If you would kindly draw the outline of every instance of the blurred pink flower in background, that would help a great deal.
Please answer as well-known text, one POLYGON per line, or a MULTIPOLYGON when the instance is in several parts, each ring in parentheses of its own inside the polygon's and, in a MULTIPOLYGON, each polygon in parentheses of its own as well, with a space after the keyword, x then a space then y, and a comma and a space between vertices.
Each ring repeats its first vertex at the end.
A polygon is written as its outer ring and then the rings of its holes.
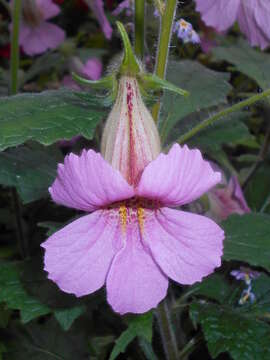
POLYGON ((38 0, 34 1, 30 0, 25 0, 23 3, 23 15, 21 21, 19 43, 25 53, 31 56, 43 53, 44 52, 49 49, 55 49, 65 40, 65 32, 58 26, 47 21, 48 20, 56 16, 60 13, 60 9, 58 5, 54 4, 52 0, 38 0))
POLYGON ((112 33, 112 28, 105 14, 104 9, 104 5, 102 0, 84 0, 84 1, 92 11, 94 14, 104 34, 107 39, 111 39, 112 33))
POLYGON ((132 16, 134 12, 134 8, 133 1, 131 0, 124 0, 118 5, 112 13, 115 16, 117 16, 121 14, 121 13, 125 13, 126 16, 132 16))
POLYGON ((245 199, 240 185, 236 176, 232 176, 228 184, 225 179, 224 187, 217 187, 211 190, 208 194, 210 205, 210 210, 207 215, 216 220, 224 220, 232 214, 240 214, 240 215, 251 212, 247 204, 245 199))
POLYGON ((193 284, 214 271, 221 263, 224 234, 223 230, 209 218, 192 213, 171 209, 189 203, 198 198, 221 180, 221 174, 214 171, 209 163, 203 159, 199 150, 191 150, 186 146, 174 145, 167 155, 160 153, 160 146, 157 129, 150 113, 143 103, 136 78, 122 77, 120 80, 117 98, 104 130, 101 149, 104 157, 92 150, 84 150, 80 156, 70 153, 58 167, 58 175, 49 191, 54 201, 59 204, 91 213, 71 223, 51 236, 42 246, 45 250, 45 269, 49 276, 63 291, 74 294, 79 297, 92 293, 106 284, 108 302, 117 313, 143 313, 156 306, 166 296, 169 278, 181 284, 193 284))
POLYGON ((269 0, 196 0, 196 9, 201 13, 203 21, 208 25, 220 32, 228 30, 233 25, 235 21, 237 21, 241 30, 246 36, 252 46, 259 46, 262 50, 269 46, 270 42, 270 5, 269 0))

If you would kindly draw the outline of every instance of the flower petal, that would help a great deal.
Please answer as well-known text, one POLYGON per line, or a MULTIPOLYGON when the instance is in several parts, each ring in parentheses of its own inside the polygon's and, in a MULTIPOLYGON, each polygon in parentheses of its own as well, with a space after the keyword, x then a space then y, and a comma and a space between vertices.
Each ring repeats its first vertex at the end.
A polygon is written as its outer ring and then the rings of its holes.
POLYGON ((106 283, 108 300, 114 311, 124 314, 129 312, 136 313, 143 313, 154 307, 166 296, 168 284, 168 279, 161 271, 147 250, 141 243, 140 234, 138 226, 129 226, 127 230, 125 247, 117 253, 110 268, 106 283))
POLYGON ((145 168, 138 186, 135 193, 140 196, 159 200, 166 205, 173 206, 184 205, 198 198, 216 184, 221 181, 221 174, 213 170, 208 162, 203 159, 199 150, 190 150, 186 145, 182 148, 176 143, 167 155, 161 154, 145 168))
POLYGON ((214 27, 217 31, 222 31, 226 30, 232 26, 235 21, 237 16, 237 12, 240 4, 240 0, 196 0, 196 10, 201 13, 203 21, 209 26, 214 27))
POLYGON ((59 6, 55 4, 54 4, 52 0, 36 0, 38 8, 41 10, 43 19, 46 20, 47 20, 56 16, 60 13, 61 10, 59 6))
POLYGON ((45 256, 44 260, 45 266, 45 270, 49 273, 48 277, 56 283, 63 291, 74 294, 78 297, 92 293, 102 287, 105 281, 110 264, 117 250, 117 246, 119 226, 117 222, 108 222, 105 211, 97 211, 89 215, 82 217, 66 226, 62 229, 54 234, 45 242, 41 245, 45 250, 45 256))
POLYGON ((44 52, 49 49, 55 49, 64 41, 65 37, 65 33, 59 26, 43 21, 39 26, 32 28, 28 35, 21 38, 20 44, 23 48, 24 52, 29 55, 33 55, 40 54, 44 52))
POLYGON ((103 0, 84 0, 93 12, 99 24, 100 25, 105 36, 108 40, 111 39, 112 33, 112 28, 106 16, 104 11, 104 7, 103 0))
POLYGON ((145 224, 143 236, 143 241, 150 249, 154 259, 159 265, 163 272, 170 278, 181 284, 193 284, 213 272, 215 268, 220 266, 223 246, 224 233, 222 229, 209 218, 186 212, 165 208, 157 211, 151 222, 145 224))
POLYGON ((71 153, 65 157, 64 164, 58 165, 58 173, 57 177, 49 191, 54 201, 59 204, 86 211, 92 211, 107 204, 120 200, 129 198, 134 196, 134 190, 126 181, 119 172, 115 170, 104 160, 100 154, 90 150, 88 151, 84 150, 80 156, 71 153))
POLYGON ((244 2, 240 4, 238 15, 238 21, 241 31, 245 34, 249 41, 252 46, 260 46, 261 49, 265 49, 269 44, 269 40, 266 35, 266 32, 264 32, 266 26, 264 26, 265 22, 257 22, 263 20, 262 16, 259 17, 255 12, 255 5, 254 1, 251 5, 250 1, 248 2, 244 2), (256 20, 255 15, 257 18, 256 20))

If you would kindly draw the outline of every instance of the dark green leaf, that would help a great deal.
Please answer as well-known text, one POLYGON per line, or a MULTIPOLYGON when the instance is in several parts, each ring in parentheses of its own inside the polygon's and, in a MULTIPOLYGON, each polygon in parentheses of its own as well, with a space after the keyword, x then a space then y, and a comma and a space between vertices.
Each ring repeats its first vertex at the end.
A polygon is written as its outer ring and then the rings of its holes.
POLYGON ((188 144, 192 146, 198 147, 204 151, 215 152, 221 148, 225 144, 229 144, 234 145, 242 142, 247 139, 251 139, 252 137, 247 127, 242 121, 248 117, 245 113, 237 113, 229 116, 221 120, 215 124, 200 132, 193 137, 191 141, 188 141, 188 144))
POLYGON ((26 323, 35 318, 49 313, 51 312, 50 308, 45 305, 41 304, 38 300, 28 294, 23 287, 20 281, 19 274, 19 269, 17 265, 13 263, 0 263, 0 302, 6 303, 9 309, 15 309, 20 311, 22 323, 26 323))
POLYGON ((121 335, 116 341, 115 345, 110 356, 109 360, 115 360, 120 353, 124 352, 128 345, 138 336, 142 337, 149 342, 153 341, 152 340, 152 327, 153 315, 151 311, 145 314, 132 317, 128 322, 128 327, 121 335))
POLYGON ((203 281, 192 286, 188 291, 192 291, 192 295, 197 295, 205 297, 211 299, 215 300, 221 303, 226 303, 229 298, 232 294, 233 288, 226 280, 221 274, 214 274, 210 276, 209 276, 203 280, 203 281))
POLYGON ((80 316, 86 311, 86 309, 83 305, 81 306, 74 307, 72 308, 55 310, 54 313, 55 316, 57 320, 61 326, 65 331, 69 330, 75 320, 80 316))
POLYGON ((257 278, 258 279, 252 280, 252 292, 255 296, 255 302, 249 306, 248 311, 253 313, 254 315, 262 317, 269 319, 270 315, 270 277, 263 273, 257 278))
POLYGON ((62 161, 61 153, 55 148, 52 152, 41 147, 33 148, 23 146, 16 148, 7 150, 7 151, 0 153, 0 184, 10 186, 15 186, 23 202, 24 203, 28 203, 39 199, 48 196, 48 188, 52 183, 56 175, 57 163, 62 161))
POLYGON ((225 232, 226 238, 224 242, 224 254, 223 258, 226 260, 236 260, 243 261, 255 266, 260 266, 264 267, 268 270, 270 270, 270 216, 262 214, 250 213, 252 214, 238 215, 233 215, 221 224, 225 232))
POLYGON ((180 87, 190 92, 190 96, 186 98, 179 96, 175 96, 168 92, 165 92, 163 99, 162 113, 161 132, 162 139, 165 141, 173 127, 182 119, 189 114, 226 102, 226 97, 231 89, 231 85, 226 81, 229 79, 229 75, 212 71, 197 62, 188 60, 179 62, 174 61, 170 63, 168 67, 167 80, 180 87))
POLYGON ((112 335, 108 335, 106 336, 92 337, 90 341, 90 348, 91 360, 104 360, 108 358, 108 349, 113 343, 115 339, 116 338, 112 335))
POLYGON ((84 98, 77 96, 75 92, 64 90, 58 90, 56 91, 47 91, 37 94, 22 94, 10 97, 5 97, 0 99, 0 150, 21 144, 31 139, 39 142, 45 145, 51 144, 59 140, 64 139, 68 140, 77 135, 82 135, 88 139, 92 139, 96 127, 99 122, 104 117, 105 113, 96 97, 90 94, 85 95, 84 98))
POLYGON ((256 81, 261 88, 265 90, 270 87, 270 74, 269 70, 270 66, 270 58, 269 54, 264 53, 260 51, 256 50, 250 46, 248 42, 240 39, 235 44, 213 48, 213 53, 215 57, 220 60, 225 60, 235 65, 237 70, 245 74, 256 81))
POLYGON ((8 350, 7 356, 8 360, 31 360, 29 359, 38 360, 88 360, 89 358, 87 341, 86 336, 76 329, 73 331, 66 332, 61 329, 59 325, 53 318, 42 324, 30 324, 19 330, 17 328, 12 344, 8 350))
POLYGON ((265 181, 265 179, 270 179, 270 166, 264 163, 256 172, 249 181, 245 191, 245 195, 249 205, 253 211, 260 211, 268 197, 270 196, 270 181, 265 181))
POLYGON ((229 352, 234 360, 268 360, 270 357, 270 349, 269 345, 270 341, 270 326, 263 322, 250 317, 245 313, 238 310, 227 307, 222 307, 212 304, 193 303, 191 307, 191 316, 194 322, 201 324, 207 343, 210 354, 215 358, 222 352, 229 352))

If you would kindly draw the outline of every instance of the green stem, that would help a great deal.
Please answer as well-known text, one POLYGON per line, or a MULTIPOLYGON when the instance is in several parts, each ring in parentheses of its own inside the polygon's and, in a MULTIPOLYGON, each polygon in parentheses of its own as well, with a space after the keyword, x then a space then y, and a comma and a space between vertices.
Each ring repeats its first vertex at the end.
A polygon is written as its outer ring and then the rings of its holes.
POLYGON ((12 25, 11 48, 11 55, 10 82, 10 86, 9 91, 10 95, 13 95, 17 93, 18 89, 18 80, 19 60, 20 56, 19 51, 19 36, 20 20, 21 14, 22 4, 21 0, 14 0, 13 4, 12 19, 12 25))
POLYGON ((169 311, 166 299, 158 306, 156 313, 160 331, 163 347, 166 359, 167 360, 175 360, 179 359, 177 355, 178 353, 177 345, 175 335, 173 329, 169 311))
POLYGON ((145 5, 145 1, 143 0, 136 0, 135 3, 135 42, 134 47, 136 56, 140 59, 142 60, 143 59, 144 51, 144 25, 145 5))
POLYGON ((179 143, 183 143, 185 142, 194 136, 198 133, 222 118, 230 114, 240 110, 253 104, 260 100, 262 100, 267 97, 270 96, 270 89, 268 90, 263 92, 255 95, 246 100, 245 100, 234 105, 219 112, 205 120, 196 126, 186 133, 181 136, 178 140, 179 143))
MULTIPOLYGON (((157 56, 155 73, 159 78, 165 79, 167 62, 169 53, 170 42, 174 18, 177 2, 176 0, 167 0, 165 9, 164 14, 161 18, 161 27, 159 40, 157 56)), ((157 122, 160 109, 160 101, 156 104, 155 104, 152 110, 152 114, 155 121, 157 122)))
POLYGON ((203 338, 202 334, 198 334, 188 342, 180 352, 179 355, 179 359, 184 359, 188 357, 197 347, 201 342, 203 339, 203 338))
MULTIPOLYGON (((12 24, 11 47, 10 75, 9 94, 14 96, 18 91, 18 76, 20 55, 19 50, 19 36, 20 22, 22 6, 22 0, 13 0, 12 19, 12 24)), ((26 240, 24 236, 22 220, 21 207, 19 199, 16 190, 13 188, 11 194, 14 208, 16 225, 16 229, 17 237, 20 247, 22 257, 25 258, 28 254, 28 246, 26 240)))

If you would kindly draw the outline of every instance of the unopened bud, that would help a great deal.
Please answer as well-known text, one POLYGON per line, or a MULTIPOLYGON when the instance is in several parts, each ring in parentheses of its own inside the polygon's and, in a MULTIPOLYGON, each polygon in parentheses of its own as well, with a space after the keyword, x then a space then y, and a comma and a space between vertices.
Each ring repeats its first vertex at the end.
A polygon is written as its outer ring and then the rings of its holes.
POLYGON ((107 120, 103 134, 101 150, 103 156, 115 169, 119 170, 129 183, 136 186, 143 170, 147 164, 156 158, 160 152, 160 141, 157 129, 153 119, 150 113, 147 109, 142 99, 137 81, 135 77, 122 76, 119 81, 117 97, 113 108, 107 120))

